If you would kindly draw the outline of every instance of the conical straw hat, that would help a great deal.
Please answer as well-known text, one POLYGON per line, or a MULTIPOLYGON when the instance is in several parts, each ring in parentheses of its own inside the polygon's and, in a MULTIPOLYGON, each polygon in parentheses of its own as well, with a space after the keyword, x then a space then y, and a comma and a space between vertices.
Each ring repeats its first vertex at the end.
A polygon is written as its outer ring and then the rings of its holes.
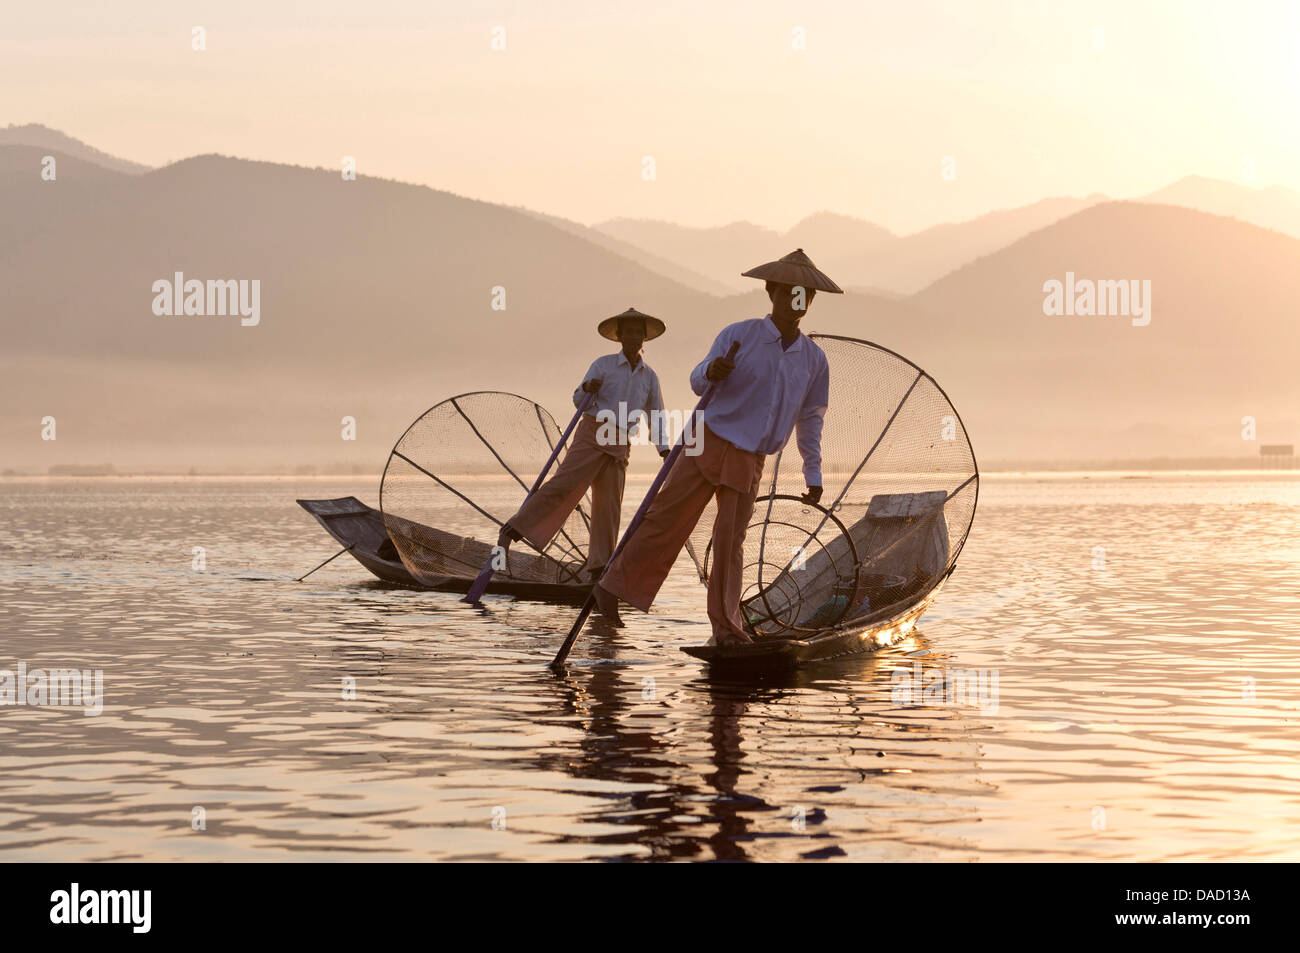
POLYGON ((824 273, 818 269, 809 257, 799 248, 778 260, 766 263, 742 273, 742 276, 776 282, 780 284, 833 293, 843 293, 842 289, 824 273))
POLYGON ((630 306, 625 312, 605 319, 599 323, 597 330, 601 336, 611 340, 618 341, 618 324, 620 319, 631 318, 639 318, 645 320, 646 334, 645 340, 650 340, 656 338, 664 333, 666 329, 664 322, 657 318, 638 311, 630 306))

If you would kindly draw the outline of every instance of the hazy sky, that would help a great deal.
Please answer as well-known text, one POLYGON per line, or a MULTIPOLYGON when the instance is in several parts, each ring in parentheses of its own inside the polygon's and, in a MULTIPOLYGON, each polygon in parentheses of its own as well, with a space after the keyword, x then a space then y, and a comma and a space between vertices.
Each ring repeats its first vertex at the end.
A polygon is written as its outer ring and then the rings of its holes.
POLYGON ((207 151, 334 169, 344 155, 356 155, 359 171, 592 222, 615 216, 655 217, 704 226, 745 219, 782 229, 819 208, 856 215, 904 232, 1058 194, 1136 196, 1193 173, 1242 182, 1249 158, 1260 185, 1300 186, 1300 8, 1294 0, 1062 2, 850 2, 547 0, 504 2, 133 0, 113 2, 6 3, 0 35, 0 123, 44 122, 116 155, 156 165, 207 151), (191 50, 192 27, 205 27, 207 51, 191 50), (657 178, 642 180, 642 156, 654 156, 657 178), (493 27, 505 27, 505 51, 492 51, 493 27), (940 176, 947 155, 955 158, 955 181, 940 176), (807 50, 793 50, 796 27, 804 31, 807 50))

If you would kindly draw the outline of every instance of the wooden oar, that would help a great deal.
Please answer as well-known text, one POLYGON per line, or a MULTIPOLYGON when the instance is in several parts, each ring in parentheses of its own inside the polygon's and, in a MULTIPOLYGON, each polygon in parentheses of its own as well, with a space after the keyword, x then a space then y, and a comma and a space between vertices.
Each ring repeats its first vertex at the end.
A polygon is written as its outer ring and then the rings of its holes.
MULTIPOLYGON (((538 490, 576 425, 595 396, 595 392, 587 392, 576 412, 563 433, 525 498, 525 502, 538 490)), ((461 601, 468 603, 477 603, 486 590, 495 572, 494 565, 497 555, 495 546, 471 587, 461 601)))
MULTIPOLYGON (((683 451, 685 428, 664 462, 606 565, 605 571, 622 551, 633 534, 640 525, 653 500, 657 495, 673 465, 683 451)), ((567 658, 595 604, 594 585, 593 591, 584 603, 579 614, 561 647, 550 665, 551 669, 558 672, 563 670, 567 658)), ((694 409, 690 424, 694 429, 699 427, 698 415, 707 407, 717 389, 719 382, 712 382, 694 409)), ((740 347, 739 341, 733 341, 725 358, 733 361, 740 347)))

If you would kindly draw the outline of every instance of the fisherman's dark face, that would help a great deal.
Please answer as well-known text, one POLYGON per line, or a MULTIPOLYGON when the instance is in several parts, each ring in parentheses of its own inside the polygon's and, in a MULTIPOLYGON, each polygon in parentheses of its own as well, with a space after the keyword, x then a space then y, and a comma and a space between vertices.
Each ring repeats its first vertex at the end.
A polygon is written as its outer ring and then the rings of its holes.
POLYGON ((771 283, 767 289, 772 305, 772 316, 775 323, 794 329, 798 328, 799 322, 811 305, 816 293, 814 289, 771 283))
POLYGON ((624 352, 630 356, 637 354, 643 345, 646 335, 646 328, 644 319, 638 318, 624 318, 619 321, 619 336, 624 352))

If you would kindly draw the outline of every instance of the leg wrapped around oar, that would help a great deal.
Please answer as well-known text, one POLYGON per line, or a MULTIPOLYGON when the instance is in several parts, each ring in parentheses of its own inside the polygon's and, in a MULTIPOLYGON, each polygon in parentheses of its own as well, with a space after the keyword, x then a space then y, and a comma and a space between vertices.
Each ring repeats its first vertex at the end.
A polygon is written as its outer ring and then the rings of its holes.
MULTIPOLYGON (((715 488, 700 472, 694 458, 682 456, 678 459, 644 517, 637 531, 606 570, 598 588, 643 611, 648 611, 677 557, 712 496, 715 488)), ((609 615, 608 603, 602 604, 597 591, 598 602, 603 614, 609 615)))
POLYGON ((647 612, 671 568, 712 496, 718 501, 713 532, 714 561, 708 587, 708 613, 718 645, 750 642, 741 624, 739 614, 744 540, 762 473, 764 456, 737 448, 705 427, 700 455, 678 459, 635 534, 607 570, 597 590, 597 604, 606 615, 608 600, 602 600, 601 590, 647 612))
POLYGON ((615 546, 629 449, 627 445, 604 448, 596 441, 597 423, 594 417, 585 414, 576 430, 574 441, 553 476, 529 496, 519 510, 506 521, 506 530, 512 530, 539 550, 544 550, 559 531, 590 488, 594 497, 587 568, 604 568, 615 546))

